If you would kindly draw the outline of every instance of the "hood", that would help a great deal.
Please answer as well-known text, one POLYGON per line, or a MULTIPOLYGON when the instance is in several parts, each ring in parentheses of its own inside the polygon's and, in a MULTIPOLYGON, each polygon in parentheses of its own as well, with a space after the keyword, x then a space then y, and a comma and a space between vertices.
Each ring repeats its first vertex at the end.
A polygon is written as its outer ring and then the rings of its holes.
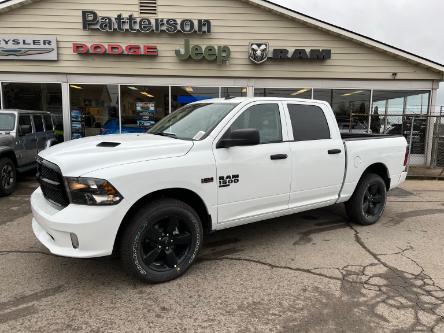
POLYGON ((193 141, 187 141, 148 134, 125 134, 121 135, 115 135, 97 136, 74 140, 54 146, 43 151, 39 154, 42 158, 58 165, 65 176, 81 176, 86 173, 101 169, 119 165, 159 159, 183 156, 189 152, 193 145, 193 141))

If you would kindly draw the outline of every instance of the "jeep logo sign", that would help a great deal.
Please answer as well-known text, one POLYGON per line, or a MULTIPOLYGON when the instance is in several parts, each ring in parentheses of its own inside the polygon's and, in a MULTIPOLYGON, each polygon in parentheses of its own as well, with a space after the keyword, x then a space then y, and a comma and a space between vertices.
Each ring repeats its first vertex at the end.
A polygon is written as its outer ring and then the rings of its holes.
POLYGON ((230 57, 231 53, 231 49, 227 46, 207 46, 204 48, 199 45, 191 45, 190 39, 185 39, 184 45, 184 49, 176 49, 175 54, 178 59, 184 61, 190 59, 197 61, 204 59, 210 62, 217 61, 218 64, 222 64, 228 61, 230 57))

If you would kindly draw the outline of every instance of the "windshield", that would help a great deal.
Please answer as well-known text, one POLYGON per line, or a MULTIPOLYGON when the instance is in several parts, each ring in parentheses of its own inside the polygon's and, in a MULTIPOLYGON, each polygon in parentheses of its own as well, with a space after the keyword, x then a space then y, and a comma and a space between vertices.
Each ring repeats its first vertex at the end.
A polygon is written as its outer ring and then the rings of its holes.
POLYGON ((15 114, 9 113, 0 113, 0 131, 13 131, 15 127, 15 114))
POLYGON ((149 130, 148 133, 152 134, 168 136, 179 139, 188 140, 193 140, 198 141, 204 139, 219 123, 224 117, 238 105, 234 103, 197 103, 184 106, 163 119, 149 130))

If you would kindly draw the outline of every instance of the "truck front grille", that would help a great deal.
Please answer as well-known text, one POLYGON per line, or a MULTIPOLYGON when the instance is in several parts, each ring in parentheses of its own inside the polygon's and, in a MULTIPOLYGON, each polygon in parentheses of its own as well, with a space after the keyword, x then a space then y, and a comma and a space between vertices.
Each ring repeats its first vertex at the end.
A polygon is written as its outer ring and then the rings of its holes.
POLYGON ((54 204, 58 206, 65 207, 69 205, 69 200, 64 183, 63 177, 59 167, 57 165, 42 159, 37 159, 37 176, 43 193, 46 199, 54 204))

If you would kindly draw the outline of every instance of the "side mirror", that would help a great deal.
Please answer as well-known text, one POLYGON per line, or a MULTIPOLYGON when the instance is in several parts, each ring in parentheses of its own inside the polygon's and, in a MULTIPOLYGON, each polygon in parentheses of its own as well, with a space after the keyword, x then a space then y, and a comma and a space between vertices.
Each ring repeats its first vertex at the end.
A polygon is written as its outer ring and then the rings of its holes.
POLYGON ((256 129, 239 129, 231 132, 228 137, 221 139, 215 148, 228 148, 238 146, 251 146, 260 144, 260 132, 256 129))
POLYGON ((32 129, 31 125, 20 125, 19 128, 19 134, 20 136, 24 136, 28 134, 32 133, 32 129))

